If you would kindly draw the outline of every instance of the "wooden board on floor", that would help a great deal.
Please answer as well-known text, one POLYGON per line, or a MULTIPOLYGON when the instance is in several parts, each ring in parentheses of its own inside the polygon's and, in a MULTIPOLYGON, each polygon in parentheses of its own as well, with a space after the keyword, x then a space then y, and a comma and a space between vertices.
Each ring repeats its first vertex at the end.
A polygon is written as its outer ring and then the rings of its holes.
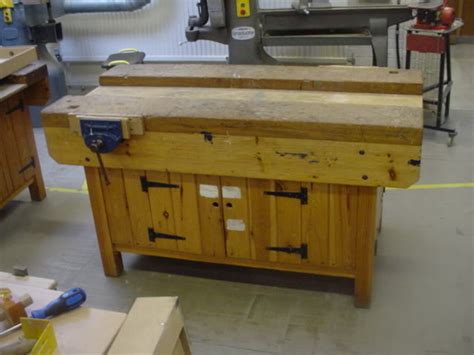
POLYGON ((100 85, 154 86, 240 88, 280 89, 355 92, 388 93, 416 95, 422 95, 422 77, 421 72, 384 68, 344 66, 320 66, 316 67, 306 66, 259 65, 255 66, 246 65, 204 64, 148 64, 146 65, 126 65, 118 66, 103 74, 100 78, 100 85))
POLYGON ((184 323, 182 315, 178 305, 178 297, 148 297, 146 298, 137 298, 130 311, 123 325, 109 350, 108 354, 135 354, 178 355, 191 354, 184 330, 184 323))

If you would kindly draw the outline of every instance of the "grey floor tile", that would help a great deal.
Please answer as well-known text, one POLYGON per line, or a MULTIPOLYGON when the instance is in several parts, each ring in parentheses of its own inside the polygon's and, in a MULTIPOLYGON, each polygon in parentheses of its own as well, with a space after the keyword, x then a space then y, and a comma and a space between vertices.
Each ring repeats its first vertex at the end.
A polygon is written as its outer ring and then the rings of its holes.
POLYGON ((269 355, 275 353, 255 351, 254 350, 238 348, 212 345, 195 342, 190 345, 193 355, 269 355))

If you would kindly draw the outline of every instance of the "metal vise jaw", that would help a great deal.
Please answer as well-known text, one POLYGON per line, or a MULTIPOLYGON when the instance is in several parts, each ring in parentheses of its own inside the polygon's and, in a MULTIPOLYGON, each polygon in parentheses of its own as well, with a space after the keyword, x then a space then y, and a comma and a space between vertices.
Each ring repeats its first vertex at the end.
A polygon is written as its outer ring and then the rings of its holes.
POLYGON ((121 120, 105 120, 83 119, 80 122, 81 134, 87 147, 93 152, 102 154, 114 151, 122 142, 124 138, 123 135, 122 124, 121 120))

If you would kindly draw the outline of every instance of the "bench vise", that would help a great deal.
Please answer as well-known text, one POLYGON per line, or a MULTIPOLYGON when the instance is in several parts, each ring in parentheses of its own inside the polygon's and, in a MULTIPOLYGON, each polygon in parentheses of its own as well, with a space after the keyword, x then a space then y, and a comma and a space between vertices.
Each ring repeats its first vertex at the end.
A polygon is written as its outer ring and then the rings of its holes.
POLYGON ((144 123, 142 117, 135 117, 131 118, 125 117, 82 116, 69 116, 69 125, 71 130, 81 135, 85 145, 94 153, 96 154, 99 167, 104 180, 107 185, 110 183, 108 178, 106 169, 102 158, 102 154, 112 153, 126 140, 131 138, 132 135, 144 135, 144 123))
POLYGON ((80 123, 81 134, 87 147, 95 153, 101 153, 99 154, 109 153, 115 150, 124 140, 121 120, 105 120, 83 119, 80 123))

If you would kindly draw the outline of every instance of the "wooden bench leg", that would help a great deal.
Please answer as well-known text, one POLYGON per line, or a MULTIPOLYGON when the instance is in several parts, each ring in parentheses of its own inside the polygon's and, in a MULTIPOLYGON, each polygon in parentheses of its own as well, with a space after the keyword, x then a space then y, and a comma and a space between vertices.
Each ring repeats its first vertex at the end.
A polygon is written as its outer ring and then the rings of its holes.
MULTIPOLYGON (((34 181, 29 187, 30 196, 33 201, 43 201, 46 197, 46 190, 42 174, 41 167, 37 150, 36 145, 33 129, 32 123, 29 115, 28 110, 24 110, 21 115, 21 121, 23 125, 24 131, 28 145, 31 156, 34 162, 34 181)), ((23 94, 22 99, 25 100, 25 96, 23 94)))
POLYGON ((355 284, 355 307, 367 308, 370 307, 372 288, 375 240, 377 224, 377 209, 378 199, 377 188, 365 187, 359 187, 358 209, 356 245, 356 261, 355 284))
POLYGON ((85 167, 85 171, 89 192, 90 199, 95 223, 98 241, 104 272, 108 276, 119 276, 123 270, 123 265, 121 255, 121 253, 115 250, 112 242, 105 204, 103 194, 101 182, 101 176, 98 168, 85 167))
POLYGON ((33 183, 29 186, 29 190, 31 198, 34 201, 41 201, 45 199, 46 197, 46 191, 42 175, 41 170, 38 163, 37 167, 36 168, 35 177, 33 183))

